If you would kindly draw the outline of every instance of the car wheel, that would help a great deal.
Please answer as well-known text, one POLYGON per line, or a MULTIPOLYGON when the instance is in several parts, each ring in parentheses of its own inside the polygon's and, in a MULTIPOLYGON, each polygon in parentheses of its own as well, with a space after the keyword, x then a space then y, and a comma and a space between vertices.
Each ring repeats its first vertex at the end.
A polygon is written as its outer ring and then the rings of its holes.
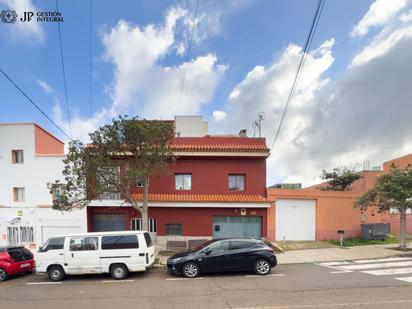
POLYGON ((198 265, 196 263, 192 262, 189 262, 183 265, 182 271, 183 275, 188 278, 193 278, 197 277, 200 273, 200 269, 198 265))
POLYGON ((60 266, 53 266, 48 270, 47 274, 50 280, 54 282, 62 281, 64 279, 65 275, 65 273, 62 267, 60 266))
POLYGON ((120 280, 125 279, 128 275, 128 270, 126 266, 122 264, 116 264, 111 267, 111 271, 110 272, 112 277, 116 280, 120 280))
POLYGON ((0 268, 0 282, 3 281, 7 280, 8 279, 8 275, 6 271, 4 269, 0 268))
POLYGON ((268 261, 264 259, 260 259, 256 261, 254 267, 254 272, 259 275, 266 275, 270 272, 271 268, 271 267, 268 261))

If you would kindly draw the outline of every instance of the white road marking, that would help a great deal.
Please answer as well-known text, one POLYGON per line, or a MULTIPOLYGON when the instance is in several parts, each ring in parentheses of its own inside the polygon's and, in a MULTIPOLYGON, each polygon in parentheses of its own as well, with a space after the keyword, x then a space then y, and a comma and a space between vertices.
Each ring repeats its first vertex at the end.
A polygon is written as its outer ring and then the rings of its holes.
POLYGON ((412 266, 412 261, 407 261, 405 262, 397 262, 383 263, 363 264, 343 266, 339 266, 340 269, 351 270, 371 269, 376 268, 382 268, 397 267, 408 266, 412 266))
POLYGON ((352 262, 350 261, 339 261, 337 262, 332 262, 318 263, 317 265, 328 267, 329 266, 334 266, 343 265, 352 264, 352 262))
POLYGON ((399 278, 394 278, 397 280, 403 281, 407 282, 412 283, 412 277, 401 277, 399 278))
POLYGON ((105 283, 122 283, 131 282, 135 282, 135 280, 103 280, 100 282, 105 283))
POLYGON ((346 270, 339 270, 337 271, 332 271, 329 273, 334 274, 338 274, 347 273, 351 273, 354 271, 346 270))
POLYGON ((246 275, 243 277, 248 278, 266 277, 278 277, 285 276, 285 274, 269 274, 267 275, 246 275))
POLYGON ((61 284, 61 282, 29 282, 31 283, 26 283, 26 285, 48 285, 57 284, 61 284))
POLYGON ((197 278, 168 278, 165 280, 170 281, 180 281, 195 280, 199 280, 204 279, 203 277, 199 277, 197 278))
POLYGON ((362 271, 362 273, 365 273, 378 276, 385 275, 393 275, 404 274, 408 274, 412 273, 412 268, 390 268, 388 269, 383 269, 367 271, 362 271))
POLYGON ((378 259, 360 260, 356 260, 352 262, 358 264, 369 263, 388 262, 403 261, 412 260, 412 258, 408 257, 395 257, 391 258, 384 258, 378 259))

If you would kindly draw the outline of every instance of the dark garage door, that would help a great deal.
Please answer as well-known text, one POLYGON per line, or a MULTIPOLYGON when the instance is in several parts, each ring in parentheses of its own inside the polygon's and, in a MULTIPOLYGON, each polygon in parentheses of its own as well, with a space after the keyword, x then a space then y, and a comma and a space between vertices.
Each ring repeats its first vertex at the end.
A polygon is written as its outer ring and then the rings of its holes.
POLYGON ((239 237, 250 237, 259 239, 261 238, 262 222, 262 218, 254 216, 215 216, 213 219, 213 237, 216 238, 239 237))
POLYGON ((125 215, 121 214, 97 214, 93 215, 93 232, 114 231, 124 231, 125 229, 125 215))

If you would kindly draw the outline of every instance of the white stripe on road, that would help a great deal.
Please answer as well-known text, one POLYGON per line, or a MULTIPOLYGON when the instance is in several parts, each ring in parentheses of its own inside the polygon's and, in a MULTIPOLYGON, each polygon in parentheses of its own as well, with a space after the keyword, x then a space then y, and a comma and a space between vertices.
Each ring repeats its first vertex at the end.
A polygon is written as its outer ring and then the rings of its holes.
POLYGON ((341 261, 337 262, 329 262, 316 264, 318 265, 327 267, 332 266, 345 265, 352 264, 352 262, 348 261, 341 261))
POLYGON ((362 271, 362 273, 364 273, 378 276, 385 275, 393 275, 404 274, 408 274, 412 273, 412 268, 390 268, 388 269, 384 269, 368 271, 362 271))
POLYGON ((354 271, 346 270, 339 270, 337 271, 332 271, 329 273, 334 274, 338 274, 347 273, 351 273, 354 271))
POLYGON ((170 281, 179 281, 194 280, 199 280, 203 279, 203 277, 199 277, 197 278, 168 278, 165 280, 170 281))
POLYGON ((397 280, 403 281, 407 282, 412 283, 412 277, 402 277, 400 278, 394 278, 397 280))
POLYGON ((400 262, 382 263, 365 264, 353 265, 343 266, 339 266, 340 269, 351 270, 371 269, 376 268, 382 268, 397 267, 408 266, 412 266, 412 261, 408 261, 404 262, 400 262))
POLYGON ((61 282, 29 282, 31 283, 26 283, 26 285, 48 285, 57 284, 61 284, 61 282))
POLYGON ((395 257, 391 258, 384 258, 378 259, 360 260, 356 260, 352 262, 358 264, 369 263, 388 262, 403 261, 412 260, 412 258, 408 257, 395 257))
POLYGON ((264 277, 278 277, 285 276, 285 274, 270 274, 266 275, 246 275, 243 277, 249 278, 264 277))
POLYGON ((131 282, 135 282, 135 280, 103 280, 100 282, 105 283, 120 283, 131 282))

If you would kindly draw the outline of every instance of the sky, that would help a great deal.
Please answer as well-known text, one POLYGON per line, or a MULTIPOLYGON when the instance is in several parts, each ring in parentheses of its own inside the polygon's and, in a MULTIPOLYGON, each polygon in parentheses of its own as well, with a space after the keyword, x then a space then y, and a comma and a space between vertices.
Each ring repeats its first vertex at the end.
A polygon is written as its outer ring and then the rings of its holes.
MULTIPOLYGON (((0 66, 69 136, 87 142, 88 133, 120 114, 152 119, 172 119, 176 115, 201 115, 208 121, 210 134, 236 134, 244 127, 253 136, 253 123, 260 113, 264 113, 262 134, 270 148, 302 54, 303 48, 318 0, 258 0, 216 1, 199 0, 196 19, 196 0, 166 1, 57 0, 57 4, 64 20, 60 25, 62 47, 60 51, 58 23, 22 22, 18 20, 14 24, 0 23, 0 66), (67 95, 66 101, 61 55, 64 61, 67 95)), ((356 0, 336 1, 326 0, 325 5, 293 98, 278 138, 267 161, 267 185, 282 182, 299 182, 306 186, 319 182, 320 171, 345 166, 362 170, 365 161, 369 167, 380 166, 384 161, 412 152, 412 0, 356 0)), ((1 110, 0 122, 36 122, 66 142, 67 138, 27 101, 4 77, 0 75, 1 110)), ((56 11, 56 1, 0 0, 0 10, 13 9, 21 17, 24 11, 56 11)))

